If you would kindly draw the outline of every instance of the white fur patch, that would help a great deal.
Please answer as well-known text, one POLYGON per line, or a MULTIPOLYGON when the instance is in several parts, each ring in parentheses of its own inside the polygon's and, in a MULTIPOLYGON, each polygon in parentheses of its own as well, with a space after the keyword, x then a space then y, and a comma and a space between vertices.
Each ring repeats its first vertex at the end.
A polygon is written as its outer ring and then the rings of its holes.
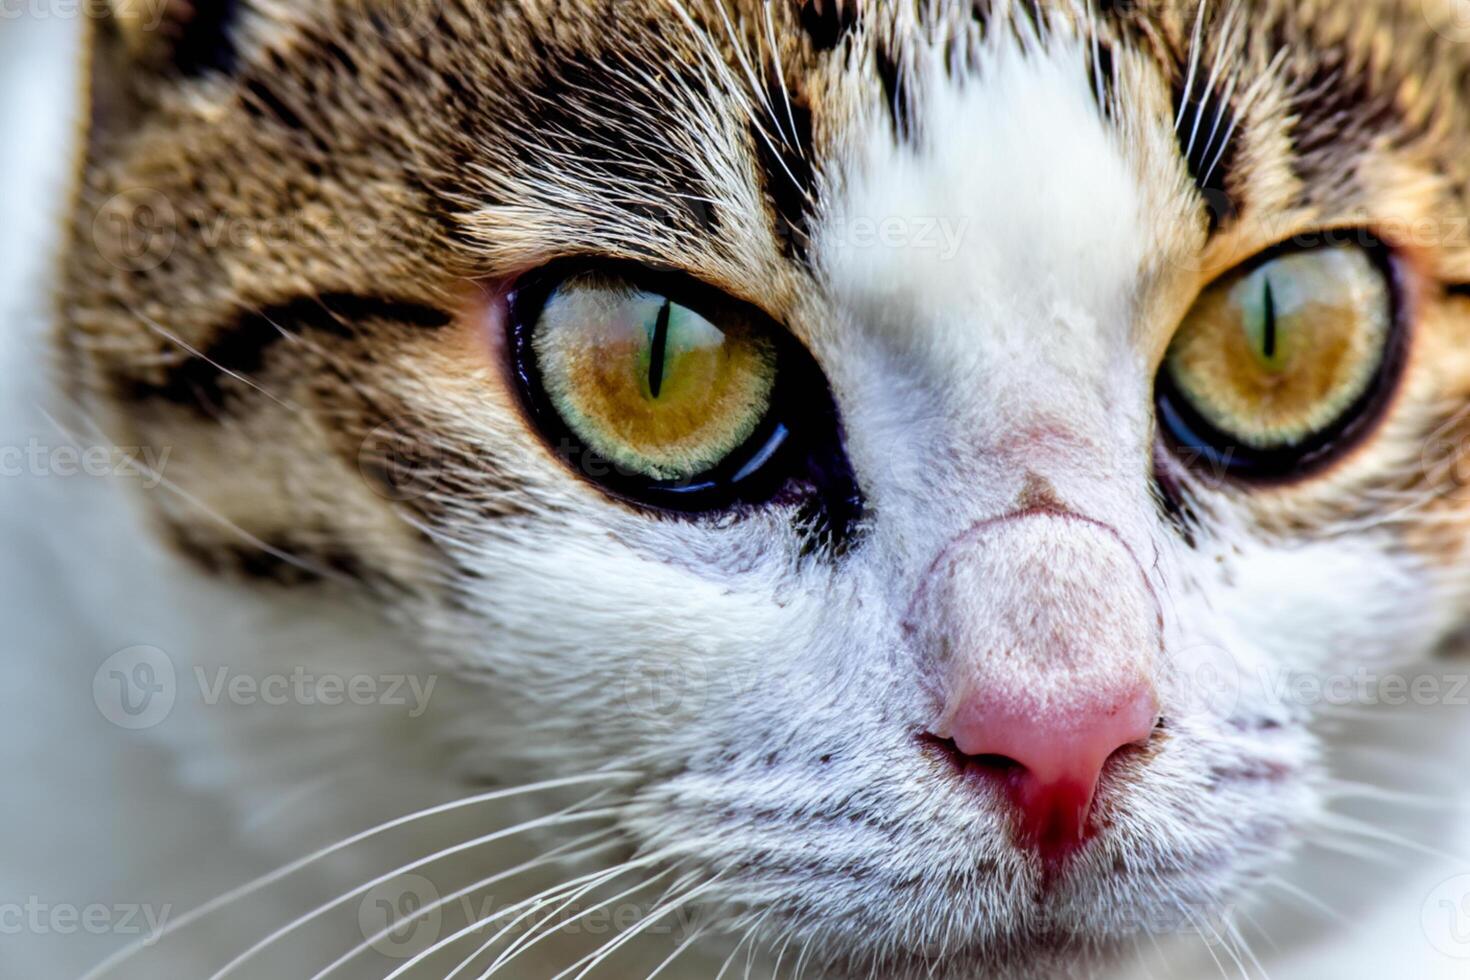
POLYGON ((1095 100, 1082 46, 1054 38, 1046 47, 1026 50, 1009 39, 987 44, 978 74, 956 78, 947 73, 936 50, 928 50, 915 63, 916 143, 897 141, 887 120, 875 112, 861 144, 849 149, 854 161, 817 230, 817 256, 834 292, 892 330, 947 328, 952 337, 938 340, 945 350, 976 347, 976 331, 1028 340, 1067 311, 1087 311, 1088 317, 1063 317, 1077 327, 1063 339, 1078 360, 1089 358, 1103 341, 1092 325, 1124 331, 1130 291, 1149 247, 1138 179, 1095 100))

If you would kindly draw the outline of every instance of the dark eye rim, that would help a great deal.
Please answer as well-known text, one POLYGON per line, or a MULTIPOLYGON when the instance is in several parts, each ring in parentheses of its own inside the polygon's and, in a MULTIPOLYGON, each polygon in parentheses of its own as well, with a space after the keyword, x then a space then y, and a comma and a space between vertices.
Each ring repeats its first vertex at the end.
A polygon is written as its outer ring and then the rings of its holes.
POLYGON ((688 515, 724 513, 742 506, 762 506, 786 498, 803 499, 819 491, 824 498, 855 500, 856 492, 843 449, 838 415, 826 378, 807 350, 787 330, 759 308, 680 271, 614 259, 570 258, 557 260, 519 277, 506 294, 509 358, 523 408, 547 448, 573 473, 612 497, 637 507, 688 515), (623 470, 585 445, 554 406, 539 373, 533 338, 546 303, 559 286, 582 275, 600 277, 664 295, 719 324, 719 311, 737 310, 775 343, 777 355, 777 376, 770 409, 752 437, 718 466, 688 481, 660 481, 623 470))
POLYGON ((1231 270, 1224 276, 1246 275, 1268 263, 1285 256, 1350 246, 1361 249, 1384 277, 1390 306, 1389 335, 1381 362, 1366 390, 1334 423, 1295 446, 1265 449, 1247 446, 1209 422, 1178 389, 1169 373, 1167 359, 1157 374, 1155 400, 1160 433, 1174 455, 1192 469, 1204 469, 1242 483, 1260 485, 1287 484, 1317 476, 1365 442, 1384 420, 1401 384, 1411 344, 1412 329, 1408 266, 1393 247, 1365 228, 1350 232, 1351 240, 1330 240, 1303 245, 1291 240, 1272 246, 1231 270))

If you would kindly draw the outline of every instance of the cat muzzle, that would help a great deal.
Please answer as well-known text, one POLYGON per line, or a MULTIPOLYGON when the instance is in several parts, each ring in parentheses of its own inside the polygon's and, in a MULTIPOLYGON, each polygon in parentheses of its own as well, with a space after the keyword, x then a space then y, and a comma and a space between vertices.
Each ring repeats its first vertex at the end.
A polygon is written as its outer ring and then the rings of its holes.
POLYGON ((1119 755, 1149 742, 1158 725, 1160 703, 1153 677, 1161 659, 1162 623, 1160 608, 1146 574, 1120 536, 1107 525, 1063 510, 1024 511, 976 525, 949 545, 926 574, 909 617, 942 709, 929 737, 949 750, 965 776, 998 783, 1004 790, 1018 845, 1033 850, 1050 863, 1068 857, 1097 833, 1092 814, 1100 782, 1119 755))

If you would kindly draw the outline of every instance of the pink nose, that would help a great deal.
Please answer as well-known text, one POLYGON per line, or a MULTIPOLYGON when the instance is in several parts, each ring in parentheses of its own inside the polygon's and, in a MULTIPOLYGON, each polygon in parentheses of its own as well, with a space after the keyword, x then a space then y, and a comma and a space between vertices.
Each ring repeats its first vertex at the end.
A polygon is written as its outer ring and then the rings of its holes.
MULTIPOLYGON (((1122 748, 1151 739, 1160 706, 1151 678, 1158 676, 1164 618, 1147 576, 1119 532, 1108 525, 1054 508, 1025 510, 979 524, 952 541, 933 564, 913 602, 908 620, 940 707, 930 732, 971 775, 1003 782, 1017 841, 1051 860, 1064 858, 1093 834, 1093 801, 1109 761, 1122 748)), ((1119 800, 1127 799, 1128 786, 1119 780, 1119 800)))
POLYGON ((1090 817, 1097 786, 1107 764, 1121 749, 1149 741, 1159 718, 1158 700, 1152 685, 1140 680, 1099 690, 1095 686, 1060 704, 1054 698, 1041 705, 1026 697, 1010 697, 994 692, 974 692, 960 702, 943 730, 969 764, 1003 774, 1021 836, 1046 857, 1060 857, 1084 843, 1091 834, 1090 817))

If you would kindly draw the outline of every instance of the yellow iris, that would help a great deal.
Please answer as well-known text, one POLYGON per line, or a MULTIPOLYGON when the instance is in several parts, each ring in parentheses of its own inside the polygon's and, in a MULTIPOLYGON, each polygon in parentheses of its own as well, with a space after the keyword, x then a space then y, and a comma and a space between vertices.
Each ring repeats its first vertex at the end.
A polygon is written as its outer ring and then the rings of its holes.
POLYGON ((627 473, 660 481, 685 481, 710 471, 750 440, 769 410, 777 376, 774 345, 737 311, 722 311, 711 318, 668 297, 617 283, 588 277, 565 282, 545 304, 533 341, 543 386, 569 428, 591 450, 627 473))
POLYGON ((1286 254, 1230 275, 1210 287, 1195 304, 1174 339, 1165 366, 1172 383, 1206 422, 1248 448, 1266 450, 1297 447, 1334 426, 1368 392, 1383 364, 1392 325, 1392 299, 1386 277, 1368 253, 1355 247, 1334 247, 1286 254))

